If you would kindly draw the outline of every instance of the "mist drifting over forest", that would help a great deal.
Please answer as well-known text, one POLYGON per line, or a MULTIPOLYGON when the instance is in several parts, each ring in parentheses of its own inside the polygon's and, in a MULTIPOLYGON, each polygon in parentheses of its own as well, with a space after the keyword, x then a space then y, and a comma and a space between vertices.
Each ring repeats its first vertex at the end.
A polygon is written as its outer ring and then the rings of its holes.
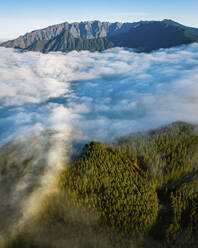
POLYGON ((71 156, 72 148, 71 144, 75 140, 80 140, 86 143, 95 140, 102 142, 111 142, 117 137, 140 131, 149 130, 178 121, 182 121, 198 125, 198 117, 197 113, 198 105, 198 44, 193 44, 167 49, 163 49, 150 53, 136 53, 131 49, 114 48, 101 52, 73 51, 69 53, 55 53, 43 54, 35 52, 21 52, 16 49, 0 48, 0 144, 2 148, 2 154, 9 155, 7 160, 12 164, 16 161, 23 167, 7 174, 12 176, 1 177, 0 183, 3 187, 0 192, 1 198, 6 201, 0 205, 0 213, 5 219, 0 226, 1 228, 0 237, 3 241, 14 229, 14 234, 19 226, 24 224, 35 213, 42 197, 53 189, 53 181, 62 168, 65 161, 71 156), (32 157, 32 162, 26 159, 32 157), (23 157, 19 156, 22 151, 23 157), (11 144, 11 149, 7 144, 11 144))

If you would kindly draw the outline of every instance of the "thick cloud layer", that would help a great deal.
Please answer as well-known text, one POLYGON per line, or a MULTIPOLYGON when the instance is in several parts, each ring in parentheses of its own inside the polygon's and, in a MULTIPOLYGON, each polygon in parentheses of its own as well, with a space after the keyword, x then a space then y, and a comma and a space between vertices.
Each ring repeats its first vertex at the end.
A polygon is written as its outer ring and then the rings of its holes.
POLYGON ((78 52, 47 54, 33 53, 29 52, 25 53, 12 49, 0 48, 0 146, 12 141, 16 141, 0 149, 0 196, 1 200, 0 207, 0 246, 4 247, 1 242, 6 242, 10 234, 15 235, 29 218, 38 211, 42 205, 42 201, 49 192, 55 191, 55 179, 71 153, 72 148, 71 143, 74 139, 109 141, 116 137, 137 131, 146 130, 176 121, 183 121, 198 123, 198 45, 192 45, 163 50, 148 54, 138 54, 130 50, 115 48, 102 53, 78 52), (19 143, 17 138, 22 138, 23 142, 19 143))
POLYGON ((87 51, 79 52, 71 52, 67 54, 55 53, 57 54, 24 53, 11 49, 0 48, 0 143, 4 144, 17 137, 29 133, 48 129, 52 130, 77 132, 86 139, 109 140, 117 136, 124 135, 128 133, 152 128, 178 120, 198 123, 198 117, 197 113, 198 105, 198 45, 185 46, 164 50, 148 54, 137 54, 130 50, 116 48, 100 53, 91 53, 87 51))

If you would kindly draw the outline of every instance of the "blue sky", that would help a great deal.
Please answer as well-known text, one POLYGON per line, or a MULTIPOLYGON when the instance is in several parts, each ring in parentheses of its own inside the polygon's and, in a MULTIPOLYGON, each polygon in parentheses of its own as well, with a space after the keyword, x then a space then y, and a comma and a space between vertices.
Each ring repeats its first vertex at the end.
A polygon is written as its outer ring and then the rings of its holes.
POLYGON ((197 16, 198 2, 197 0, 168 0, 164 1, 156 0, 105 0, 96 1, 86 0, 82 1, 78 0, 34 0, 35 1, 27 0, 14 0, 4 1, 0 0, 0 39, 9 38, 14 38, 27 32, 54 24, 69 21, 69 22, 87 20, 115 21, 130 22, 141 20, 153 20, 172 19, 187 25, 198 27, 198 20, 197 16))

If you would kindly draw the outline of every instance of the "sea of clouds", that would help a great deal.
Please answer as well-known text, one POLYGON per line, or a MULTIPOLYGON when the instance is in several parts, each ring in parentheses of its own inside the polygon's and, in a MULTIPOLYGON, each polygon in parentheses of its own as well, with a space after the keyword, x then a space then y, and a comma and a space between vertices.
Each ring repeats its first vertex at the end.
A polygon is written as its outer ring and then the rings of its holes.
POLYGON ((183 121, 198 124, 198 44, 191 45, 168 49, 164 49, 151 53, 136 53, 132 50, 119 48, 115 48, 99 53, 93 53, 86 51, 79 52, 42 54, 34 52, 23 52, 13 49, 0 48, 0 147, 0 196, 1 200, 0 207, 0 247, 3 242, 7 243, 7 238, 17 233, 38 210, 46 196, 55 190, 56 179, 68 159, 73 148, 72 143, 74 139, 86 142, 93 140, 110 142, 116 137, 139 131, 146 130, 168 124, 175 121, 183 121), (11 145, 4 147, 9 141, 11 145))
POLYGON ((185 121, 193 123, 198 123, 198 45, 194 44, 175 48, 165 49, 151 53, 136 53, 131 50, 119 48, 114 48, 101 53, 93 53, 86 51, 78 52, 74 51, 67 54, 59 53, 44 54, 33 52, 22 53, 13 49, 0 48, 0 144, 2 145, 19 137, 35 132, 50 130, 76 132, 82 137, 89 140, 109 141, 115 137, 142 130, 146 130, 176 121, 185 121))

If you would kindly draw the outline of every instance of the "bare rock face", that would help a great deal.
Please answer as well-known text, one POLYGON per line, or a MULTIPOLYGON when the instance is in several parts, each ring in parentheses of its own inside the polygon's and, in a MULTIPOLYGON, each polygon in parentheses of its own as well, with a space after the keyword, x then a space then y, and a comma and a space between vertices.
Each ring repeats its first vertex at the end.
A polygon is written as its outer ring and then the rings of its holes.
POLYGON ((66 22, 61 24, 50 26, 46 28, 40 30, 36 30, 19 37, 17 39, 13 40, 3 43, 3 46, 6 47, 22 48, 22 49, 26 48, 30 46, 36 41, 46 40, 50 40, 55 37, 62 33, 65 29, 66 30, 75 38, 91 39, 100 38, 104 38, 114 33, 121 31, 126 31, 130 29, 130 28, 134 26, 134 23, 120 23, 118 22, 114 23, 95 21, 86 21, 88 22, 84 22, 76 23, 78 22, 70 23, 66 22))
POLYGON ((78 22, 70 23, 66 22, 61 24, 50 26, 44 29, 36 30, 19 37, 16 39, 2 43, 0 46, 16 48, 22 49, 27 51, 52 52, 58 51, 67 52, 74 50, 81 51, 79 50, 100 51, 114 47, 125 47, 134 49, 140 52, 150 52, 162 48, 168 48, 176 46, 198 42, 198 29, 182 25, 171 20, 165 20, 161 21, 143 21, 131 23, 125 23, 115 22, 115 23, 95 21, 78 22))

